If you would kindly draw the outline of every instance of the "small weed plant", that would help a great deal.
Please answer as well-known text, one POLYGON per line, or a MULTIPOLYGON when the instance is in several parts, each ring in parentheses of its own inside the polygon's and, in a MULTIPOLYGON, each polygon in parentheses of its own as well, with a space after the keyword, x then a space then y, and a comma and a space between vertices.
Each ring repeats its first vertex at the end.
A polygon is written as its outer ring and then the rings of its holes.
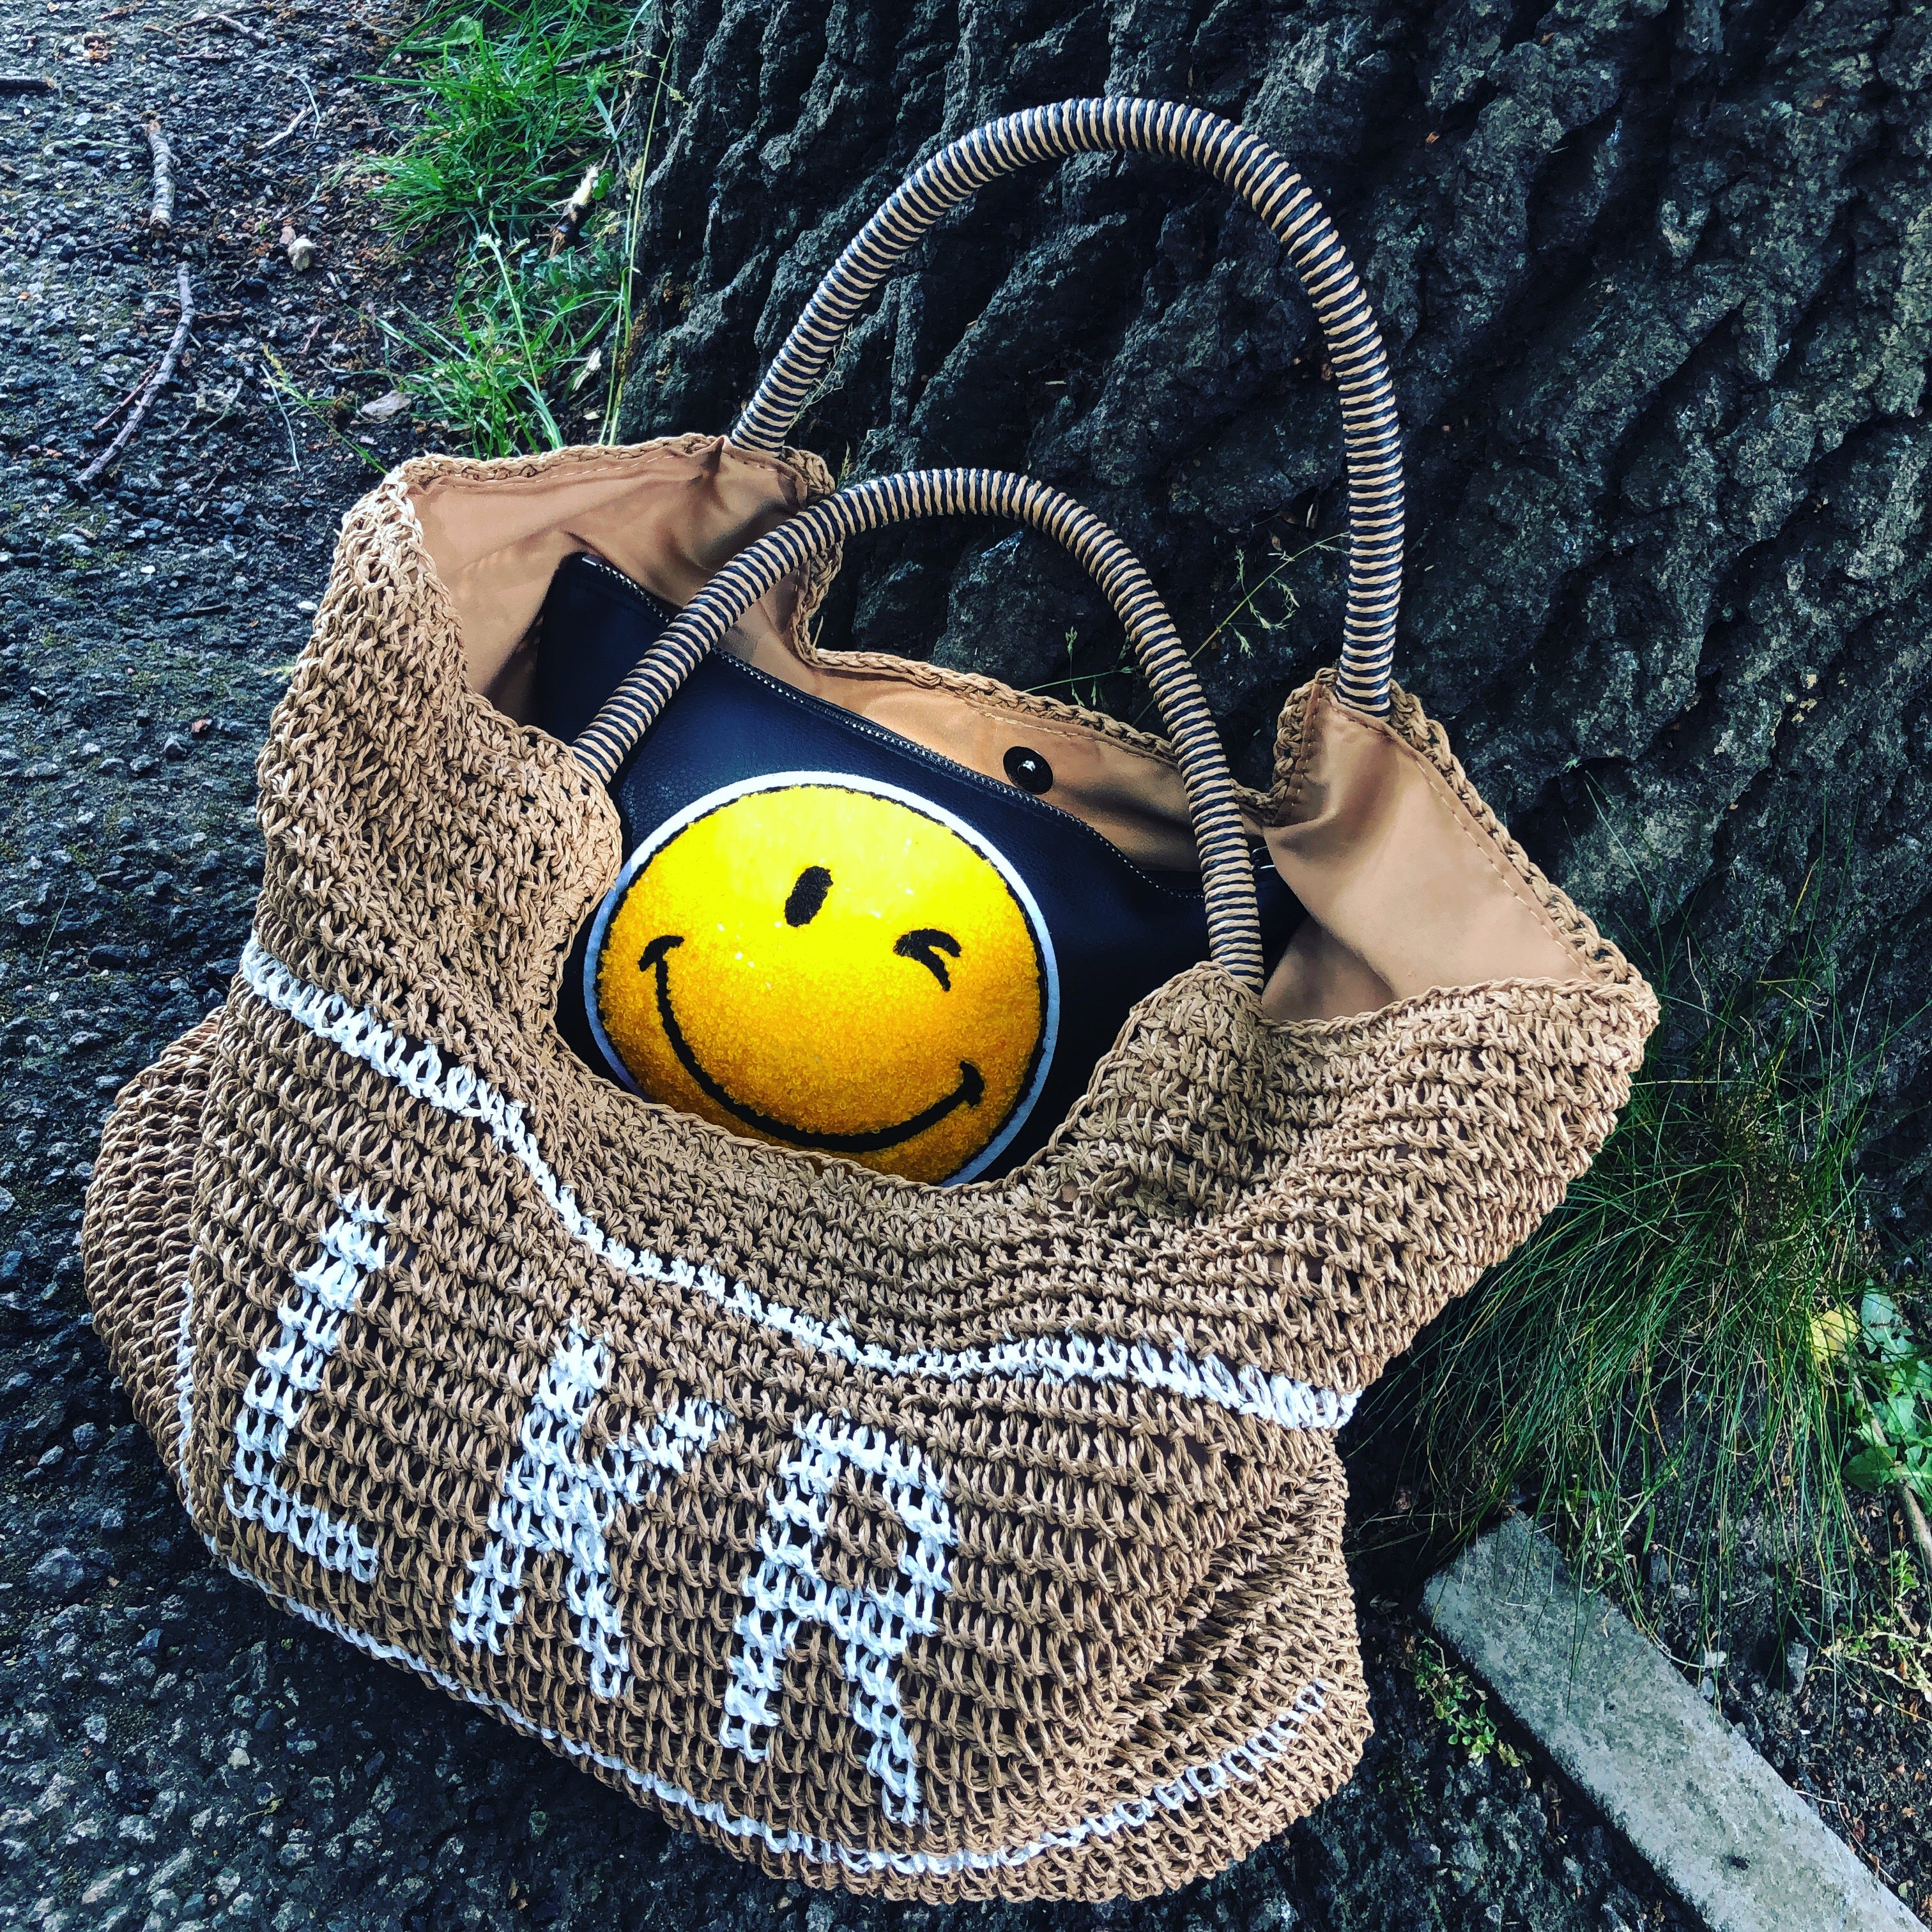
POLYGON ((1920 1571, 1911 1554, 1900 1548, 1892 1552, 1875 1603, 1830 1645, 1826 1654, 1853 1668, 1874 1673, 1904 1690, 1932 1701, 1932 1638, 1920 1571))
POLYGON ((502 0, 471 10, 452 4, 433 7, 391 56, 395 70, 382 77, 418 104, 417 127, 397 152, 372 162, 374 193, 394 236, 405 248, 457 243, 461 253, 446 314, 402 316, 384 326, 410 366, 398 380, 419 414, 484 456, 610 439, 632 335, 631 249, 650 155, 673 94, 665 80, 666 45, 656 0, 502 0), (588 182, 590 206, 578 231, 560 244, 555 230, 575 190, 588 182))
POLYGON ((1922 1508, 1932 1503, 1932 1354, 1915 1341, 1893 1295, 1874 1288, 1862 1296, 1855 1325, 1847 1310, 1820 1327, 1820 1357, 1843 1361, 1852 1429, 1860 1446, 1845 1470, 1850 1480, 1869 1490, 1909 1489, 1922 1508))
POLYGON ((1434 1639, 1426 1639, 1418 1646, 1414 1675, 1416 1688, 1437 1720, 1446 1727, 1451 1744, 1474 1762, 1493 1755, 1503 1763, 1514 1767, 1521 1763, 1521 1756, 1502 1737, 1487 1706, 1487 1693, 1450 1663, 1440 1646, 1434 1639))
POLYGON ((1726 1002, 1664 994, 1666 1018, 1622 1120, 1595 1162, 1530 1240, 1418 1348, 1395 1410, 1416 1416, 1411 1458, 1424 1477, 1436 1527, 1465 1534, 1500 1508, 1526 1506, 1555 1526, 1586 1582, 1607 1586, 1642 1617, 1645 1577, 1694 1576, 1706 1636, 1721 1631, 1726 1589, 1741 1554, 1776 1579, 1789 1612, 1824 1635, 1844 1629, 1860 1538, 1846 1485, 1928 1486, 1932 1376, 1879 1263, 1853 1162, 1882 1041, 1864 1041, 1861 1012, 1831 975, 1829 946, 1818 946, 1805 972, 1726 1002))

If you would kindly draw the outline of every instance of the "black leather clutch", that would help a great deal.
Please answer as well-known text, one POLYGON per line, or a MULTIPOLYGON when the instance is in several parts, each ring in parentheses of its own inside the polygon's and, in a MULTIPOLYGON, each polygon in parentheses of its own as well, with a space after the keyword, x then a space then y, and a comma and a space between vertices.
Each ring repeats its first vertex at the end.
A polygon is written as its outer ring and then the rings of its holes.
MULTIPOLYGON (((637 1091, 785 1146, 846 1156, 922 1180, 958 1180, 998 1174, 1040 1147, 1073 1103, 1138 1000, 1209 952, 1204 897, 1196 875, 1150 872, 1048 798, 1048 760, 1016 736, 1004 784, 730 657, 714 652, 698 664, 612 779, 627 858, 616 883, 579 937, 565 976, 558 1024, 577 1052, 637 1091)), ((577 737, 676 613, 602 560, 580 553, 556 570, 542 614, 536 722, 566 742, 577 737)), ((1301 913, 1259 847, 1254 860, 1266 964, 1278 959, 1301 913)))

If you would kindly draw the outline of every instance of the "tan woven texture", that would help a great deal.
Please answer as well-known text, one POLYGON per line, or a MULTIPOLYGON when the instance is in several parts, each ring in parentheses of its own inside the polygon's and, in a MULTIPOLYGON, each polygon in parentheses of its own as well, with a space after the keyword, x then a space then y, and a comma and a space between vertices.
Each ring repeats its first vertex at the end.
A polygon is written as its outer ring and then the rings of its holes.
MULTIPOLYGON (((1269 1025, 1254 994, 1204 964, 1148 998, 1054 1142, 1005 1179, 944 1190, 740 1140, 614 1090, 569 1055, 550 1023, 564 952, 619 863, 615 812, 565 750, 469 691, 450 602, 425 558, 407 491, 458 466, 429 458, 386 480, 348 516, 326 600, 259 766, 267 868, 253 940, 226 1006, 125 1090, 103 1142, 83 1239, 99 1332, 216 1555, 300 1613, 538 1736, 632 1796, 791 1877, 917 1898, 1147 1895, 1220 1868, 1279 1832, 1348 1778, 1370 1728, 1340 1536, 1345 1489, 1334 1427, 1419 1327, 1528 1234, 1609 1133, 1656 1012, 1642 980, 1506 838, 1412 699, 1390 720, 1463 801, 1468 829, 1574 947, 1577 977, 1436 991, 1352 1020, 1269 1025)), ((464 470, 506 480, 551 473, 569 454, 464 470)))

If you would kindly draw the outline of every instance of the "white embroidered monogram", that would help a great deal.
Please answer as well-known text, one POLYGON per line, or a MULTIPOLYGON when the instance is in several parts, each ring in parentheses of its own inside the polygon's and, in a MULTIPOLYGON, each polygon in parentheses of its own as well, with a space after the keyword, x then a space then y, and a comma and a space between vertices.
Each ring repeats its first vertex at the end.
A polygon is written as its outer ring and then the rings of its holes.
POLYGON ((813 1622, 828 1627, 844 1646, 844 1672, 851 1685, 850 1717, 874 1738, 866 1764, 882 1786, 881 1808, 896 1823, 913 1824, 920 1815, 920 1786, 914 1746, 905 1728, 896 1670, 912 1636, 938 1633, 938 1600, 948 1589, 947 1555, 956 1537, 942 1480, 923 1456, 879 1430, 816 1414, 796 1426, 797 1441, 782 1460, 759 1537, 760 1561, 746 1576, 719 1742, 754 1762, 764 1760, 778 1717, 773 1702, 784 1695, 784 1665, 803 1626, 813 1622), (907 1532, 896 1564, 899 1578, 881 1589, 833 1585, 820 1574, 817 1561, 831 1525, 838 1479, 844 1471, 875 1480, 907 1532))
POLYGON ((680 1474, 731 1425, 730 1412, 702 1400, 688 1400, 659 1414, 646 1430, 611 1442, 595 1458, 584 1455, 581 1442, 592 1408, 607 1385, 611 1360, 608 1347, 572 1327, 543 1371, 520 1430, 520 1453, 506 1469, 490 1514, 490 1540, 457 1594, 450 1629, 457 1643, 502 1653, 501 1638, 524 1611, 526 1558, 554 1554, 567 1559, 563 1588, 578 1644, 590 1659, 590 1684, 598 1697, 621 1697, 630 1679, 631 1660, 620 1606, 614 1598, 607 1537, 616 1509, 656 1493, 664 1475, 680 1474))
MULTIPOLYGON (((283 1608, 378 1660, 407 1669, 438 1688, 621 1780, 631 1789, 720 1832, 730 1840, 759 1844, 773 1855, 797 1857, 812 1867, 836 1870, 854 1879, 887 1873, 940 1880, 957 1875, 1018 1870, 1052 1854, 1138 1831, 1232 1784, 1254 1784, 1292 1751, 1304 1725, 1324 1709, 1327 1688, 1319 1678, 1308 1682, 1280 1715, 1213 1759, 1196 1762, 1136 1796, 1019 1843, 994 1847, 904 1852, 850 1844, 804 1832, 784 1830, 694 1794, 468 1684, 404 1647, 389 1643, 277 1590, 230 1561, 226 1567, 238 1580, 262 1590, 283 1608)), ((184 1417, 194 1391, 194 1360, 185 1299, 170 1365, 184 1417)), ((220 1552, 212 1539, 204 1538, 219 1561, 220 1552)))
MULTIPOLYGON (((354 1198, 339 1202, 338 1217, 323 1231, 318 1256, 292 1276, 295 1294, 280 1307, 280 1327, 274 1342, 262 1344, 236 1421, 232 1475, 224 1486, 224 1502, 236 1516, 258 1521, 331 1570, 345 1572, 363 1583, 374 1581, 378 1562, 377 1541, 360 1526, 296 1495, 281 1480, 280 1466, 288 1443, 336 1349, 367 1276, 386 1264, 385 1243, 371 1232, 387 1220, 382 1212, 354 1198)), ((184 1442, 188 1427, 192 1357, 188 1325, 191 1304, 184 1302, 179 1392, 184 1442)))

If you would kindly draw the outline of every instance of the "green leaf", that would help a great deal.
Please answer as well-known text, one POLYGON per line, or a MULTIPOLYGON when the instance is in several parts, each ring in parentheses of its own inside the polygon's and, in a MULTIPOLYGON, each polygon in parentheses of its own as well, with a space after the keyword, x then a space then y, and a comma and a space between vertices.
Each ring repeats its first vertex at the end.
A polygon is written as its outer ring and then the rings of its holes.
POLYGON ((1874 1445, 1866 1448, 1846 1464, 1844 1473, 1847 1479, 1862 1488, 1874 1490, 1882 1489, 1898 1479, 1898 1466, 1888 1450, 1874 1445))

